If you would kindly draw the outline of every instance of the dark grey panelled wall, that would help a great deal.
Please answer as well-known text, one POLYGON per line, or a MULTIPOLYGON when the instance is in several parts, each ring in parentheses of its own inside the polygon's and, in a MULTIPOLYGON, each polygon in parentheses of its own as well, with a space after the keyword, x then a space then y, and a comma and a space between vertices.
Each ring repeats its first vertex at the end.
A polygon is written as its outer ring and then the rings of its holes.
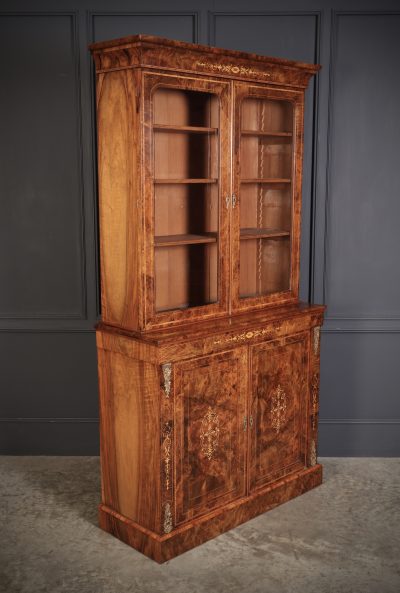
POLYGON ((0 451, 5 453, 96 454, 98 450, 96 353, 93 327, 98 315, 98 293, 93 69, 87 47, 89 42, 140 32, 323 64, 323 69, 307 92, 303 202, 301 298, 329 305, 322 338, 321 419, 319 451, 321 455, 400 455, 400 275, 399 271, 400 169, 400 78, 397 71, 400 55, 400 7, 398 2, 317 0, 170 0, 101 0, 29 1, 2 1, 0 17, 0 340, 0 451))

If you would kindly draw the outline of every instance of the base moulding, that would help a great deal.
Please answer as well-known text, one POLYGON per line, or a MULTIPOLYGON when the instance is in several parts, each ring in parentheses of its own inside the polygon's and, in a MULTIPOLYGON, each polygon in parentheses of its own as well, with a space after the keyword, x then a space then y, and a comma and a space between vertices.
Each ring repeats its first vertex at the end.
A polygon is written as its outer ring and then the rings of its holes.
POLYGON ((159 535, 143 527, 104 504, 99 504, 99 524, 102 529, 108 532, 145 555, 160 563, 167 561, 249 520, 320 485, 322 481, 322 466, 318 464, 286 477, 248 496, 236 500, 207 514, 179 526, 170 533, 165 535, 159 535))

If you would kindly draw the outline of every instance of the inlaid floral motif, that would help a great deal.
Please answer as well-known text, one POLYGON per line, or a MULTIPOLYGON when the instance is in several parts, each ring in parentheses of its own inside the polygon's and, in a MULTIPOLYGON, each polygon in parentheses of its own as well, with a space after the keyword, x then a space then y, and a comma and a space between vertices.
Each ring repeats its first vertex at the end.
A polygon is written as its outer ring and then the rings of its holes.
POLYGON ((225 73, 230 74, 237 75, 260 76, 268 78, 272 75, 269 73, 243 66, 239 66, 235 64, 230 64, 212 63, 200 61, 196 61, 196 66, 204 67, 215 72, 225 73))
POLYGON ((171 458, 172 436, 172 422, 168 422, 164 424, 163 435, 163 443, 164 477, 166 490, 168 491, 170 487, 171 458))
POLYGON ((172 367, 171 363, 167 363, 162 365, 162 369, 164 382, 164 389, 166 397, 169 398, 170 393, 171 389, 171 383, 172 367))
POLYGON ((164 522, 163 526, 164 530, 165 533, 169 533, 171 532, 173 527, 172 518, 171 508, 170 503, 166 503, 164 509, 164 522))
POLYGON ((210 460, 211 460, 218 445, 220 431, 219 422, 219 418, 216 412, 209 406, 206 414, 201 423, 200 437, 202 453, 210 460))
POLYGON ((272 394, 271 405, 271 426, 275 429, 276 433, 279 433, 286 419, 287 404, 286 401, 286 394, 280 385, 278 385, 276 391, 272 394))

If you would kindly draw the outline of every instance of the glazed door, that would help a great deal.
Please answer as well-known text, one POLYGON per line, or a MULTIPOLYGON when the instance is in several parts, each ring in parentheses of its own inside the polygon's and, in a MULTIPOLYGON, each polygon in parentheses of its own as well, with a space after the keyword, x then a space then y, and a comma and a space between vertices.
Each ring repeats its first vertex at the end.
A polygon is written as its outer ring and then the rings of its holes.
POLYGON ((229 147, 230 130, 229 119, 231 95, 230 84, 211 79, 143 72, 144 101, 143 123, 144 141, 144 219, 145 232, 144 236, 146 264, 145 276, 146 326, 158 326, 180 320, 202 318, 222 314, 228 310, 229 245, 228 240, 229 213, 224 201, 230 190, 229 179, 231 157, 229 147))
POLYGON ((298 296, 299 268, 299 251, 303 119, 303 93, 289 90, 279 90, 241 83, 235 83, 234 102, 234 149, 232 231, 232 249, 234 265, 232 283, 232 309, 249 309, 263 306, 268 303, 286 303, 296 300, 298 296))
POLYGON ((250 426, 249 435, 250 441, 249 452, 249 483, 250 491, 260 488, 274 480, 305 466, 306 444, 306 426, 308 379, 308 359, 309 339, 308 334, 300 334, 288 338, 257 345, 251 348, 251 401, 249 422, 250 426))
POLYGON ((247 348, 239 348, 232 351, 187 361, 175 365, 175 420, 176 456, 176 523, 180 523, 192 519, 245 494, 245 428, 247 381, 247 348))

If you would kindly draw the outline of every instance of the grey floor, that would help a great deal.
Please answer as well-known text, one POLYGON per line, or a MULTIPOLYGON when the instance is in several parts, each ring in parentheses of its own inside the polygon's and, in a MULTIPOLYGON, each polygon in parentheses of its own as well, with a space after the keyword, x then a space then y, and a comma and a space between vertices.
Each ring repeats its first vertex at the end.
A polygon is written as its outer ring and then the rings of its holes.
POLYGON ((243 593, 326 593, 400 593, 400 459, 324 459, 325 478, 322 486, 213 540, 163 565, 158 565, 99 529, 96 523, 96 508, 99 501, 99 465, 97 457, 1 457, 0 462, 0 591, 7 593, 125 593, 129 592, 168 593, 243 593))

